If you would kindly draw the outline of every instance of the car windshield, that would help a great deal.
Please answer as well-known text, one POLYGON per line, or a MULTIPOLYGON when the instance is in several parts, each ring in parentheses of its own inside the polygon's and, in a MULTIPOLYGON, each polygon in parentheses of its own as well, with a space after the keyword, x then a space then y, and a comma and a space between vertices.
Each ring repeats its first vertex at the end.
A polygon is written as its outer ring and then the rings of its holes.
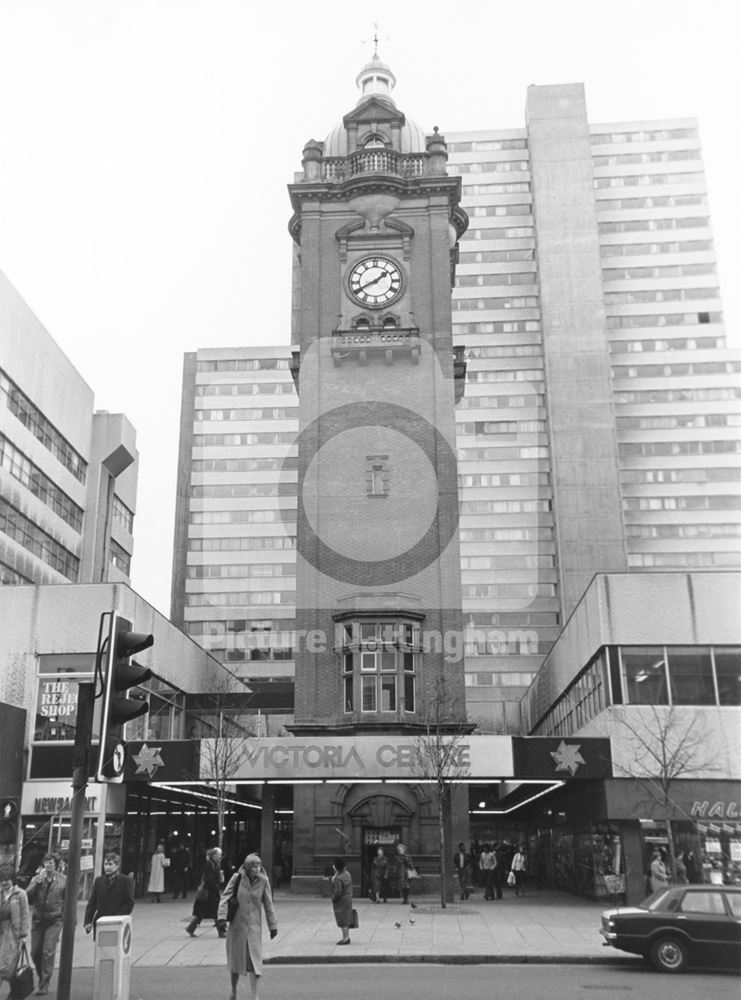
POLYGON ((639 908, 647 910, 651 912, 668 909, 668 903, 671 893, 666 889, 662 889, 655 892, 638 904, 639 908))

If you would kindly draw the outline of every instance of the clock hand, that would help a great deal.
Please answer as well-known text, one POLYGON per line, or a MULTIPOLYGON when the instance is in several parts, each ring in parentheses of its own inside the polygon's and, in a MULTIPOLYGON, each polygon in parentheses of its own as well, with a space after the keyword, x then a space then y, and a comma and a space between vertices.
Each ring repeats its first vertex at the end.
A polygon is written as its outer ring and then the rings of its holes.
POLYGON ((382 272, 379 276, 359 287, 362 292, 380 281, 387 276, 386 272, 382 272))

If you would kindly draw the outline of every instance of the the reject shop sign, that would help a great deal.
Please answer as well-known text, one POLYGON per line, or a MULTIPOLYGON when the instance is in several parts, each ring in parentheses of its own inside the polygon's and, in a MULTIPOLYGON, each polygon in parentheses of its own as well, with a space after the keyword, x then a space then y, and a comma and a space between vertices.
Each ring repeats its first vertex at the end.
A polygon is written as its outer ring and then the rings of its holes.
MULTIPOLYGON (((299 737, 248 739, 244 741, 238 768, 230 777, 231 781, 310 780, 340 781, 419 780, 426 776, 424 764, 420 762, 420 749, 428 738, 392 736, 327 737, 299 737)), ((514 779, 557 780, 608 777, 612 775, 609 740, 569 738, 519 738, 482 735, 450 738, 454 751, 448 773, 460 780, 514 779)), ((206 782, 209 777, 208 761, 215 759, 207 744, 216 741, 202 740, 200 749, 201 777, 206 782)), ((167 744, 162 744, 163 755, 167 744)))

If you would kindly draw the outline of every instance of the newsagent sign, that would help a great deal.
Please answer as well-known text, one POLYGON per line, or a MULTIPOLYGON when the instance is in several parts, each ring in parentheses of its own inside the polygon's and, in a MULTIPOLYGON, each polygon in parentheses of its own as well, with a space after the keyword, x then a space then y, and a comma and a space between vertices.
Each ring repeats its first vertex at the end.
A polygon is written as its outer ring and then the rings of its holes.
MULTIPOLYGON (((436 758, 433 738, 423 737, 381 736, 328 737, 246 739, 241 745, 229 781, 281 781, 323 780, 338 781, 421 780, 435 777, 434 766, 428 763, 436 758)), ((449 752, 445 775, 458 780, 501 779, 561 780, 606 777, 612 774, 609 740, 569 738, 523 738, 477 735, 447 738, 449 752)), ((200 777, 204 782, 213 777, 208 763, 218 758, 217 740, 202 740, 200 750, 200 777)))

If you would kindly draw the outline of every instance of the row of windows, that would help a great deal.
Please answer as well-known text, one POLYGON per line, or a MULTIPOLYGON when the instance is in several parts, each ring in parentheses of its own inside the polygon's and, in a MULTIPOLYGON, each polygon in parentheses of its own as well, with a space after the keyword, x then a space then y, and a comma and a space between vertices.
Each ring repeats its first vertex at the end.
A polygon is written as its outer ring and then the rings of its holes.
MULTIPOLYGON (((478 334, 501 333, 530 332, 539 332, 541 328, 540 320, 530 320, 518 319, 518 320, 465 323, 457 323, 455 327, 456 334, 478 334)), ((489 346, 472 346, 466 348, 466 358, 473 358, 499 357, 499 353, 490 353, 499 351, 503 348, 496 348, 489 346)))
POLYGON ((113 538, 110 541, 110 562, 128 576, 130 575, 131 559, 131 555, 117 542, 113 538))
POLYGON ((633 353, 676 350, 681 351, 691 350, 710 349, 725 346, 725 337, 699 337, 693 338, 677 337, 669 339, 656 339, 632 341, 614 341, 610 343, 610 349, 612 353, 633 353))
POLYGON ((613 698, 627 704, 678 705, 741 705, 741 647, 663 646, 611 647, 610 652, 610 664, 613 677, 613 698), (619 664, 619 690, 616 682, 615 671, 619 664))
POLYGON ((606 323, 608 329, 642 328, 691 325, 702 325, 722 322, 722 316, 721 312, 702 311, 700 312, 617 316, 608 316, 606 323))
POLYGON ((198 372, 262 371, 267 370, 287 370, 290 366, 290 360, 282 358, 263 358, 259 359, 234 359, 212 360, 199 360, 196 367, 198 372))
POLYGON ((525 226, 505 228, 495 228, 471 226, 463 237, 464 241, 469 240, 489 240, 512 239, 532 239, 534 235, 534 230, 532 226, 525 226))
POLYGON ((536 472, 530 473, 521 472, 519 473, 492 473, 464 474, 459 476, 459 484, 464 487, 512 487, 542 485, 549 485, 549 473, 536 472))
POLYGON ((556 592, 555 584, 549 583, 534 583, 528 584, 520 583, 481 584, 463 585, 461 589, 463 599, 478 599, 501 598, 517 599, 530 597, 547 596, 555 596, 556 592))
POLYGON ((521 628, 525 626, 538 626, 545 627, 558 626, 560 622, 559 612, 548 612, 523 610, 511 612, 470 612, 466 614, 467 625, 474 627, 488 626, 521 628))
POLYGON ((522 513, 547 512, 551 510, 551 500, 477 500, 461 501, 460 506, 460 514, 507 513, 522 513))
POLYGON ((523 569, 552 568, 555 564, 555 555, 535 555, 519 554, 508 556, 481 556, 461 557, 461 570, 523 569))
POLYGON ((526 160, 501 160, 503 161, 481 162, 474 162, 463 164, 455 164, 449 163, 447 169, 449 174, 487 173, 492 172, 498 173, 519 172, 523 172, 529 170, 529 162, 526 160))
POLYGON ((461 265, 477 263, 512 262, 527 261, 531 261, 535 259, 535 252, 534 248, 526 248, 522 249, 461 252, 458 260, 461 265))
POLYGON ((527 149, 527 142, 526 138, 511 138, 509 139, 484 139, 468 141, 456 141, 448 143, 448 150, 452 153, 484 151, 497 151, 519 149, 527 149))
MULTIPOLYGON (((458 461, 488 459, 494 461, 529 459, 547 459, 549 455, 548 445, 532 445, 511 447, 505 442, 497 442, 495 446, 483 448, 468 448, 458 449, 458 461)), ((459 427, 459 433, 476 434, 475 430, 463 430, 459 427)), ((463 425, 463 427, 475 428, 476 425, 463 425)))
POLYGON ((698 276, 705 275, 714 275, 716 269, 714 263, 701 263, 699 264, 687 264, 656 266, 645 266, 621 268, 604 268, 602 272, 603 280, 628 280, 654 278, 698 276))
POLYGON ((287 624, 292 621, 288 619, 237 619, 239 620, 215 621, 210 620, 198 621, 187 622, 187 632, 191 635, 212 636, 237 635, 246 634, 254 637, 257 645, 264 644, 263 640, 271 645, 294 645, 294 629, 286 629, 287 624))
POLYGON ((296 565, 292 563, 264 564, 255 563, 241 564, 225 564, 189 566, 186 571, 189 579, 229 578, 280 577, 284 576, 295 577, 296 573, 296 565))
POLYGON ((501 205, 477 206, 469 207, 469 213, 470 217, 499 217, 517 215, 530 215, 533 207, 529 204, 499 204, 501 205))
POLYGON ((649 456, 675 455, 714 454, 735 453, 741 451, 741 440, 720 441, 704 440, 703 441, 657 442, 650 441, 636 442, 621 442, 618 446, 620 454, 624 456, 636 455, 649 456))
POLYGON ((537 274, 533 271, 522 273, 512 273, 508 272, 500 273, 490 273, 474 275, 461 275, 457 278, 459 287, 470 287, 504 285, 533 284, 537 283, 537 274))
POLYGON ((661 162, 669 162, 700 159, 699 149, 680 149, 678 150, 661 150, 630 153, 621 153, 593 156, 593 166, 599 166, 661 162))
MULTIPOLYGON (((477 348, 466 349, 466 359, 514 357, 536 357, 542 355, 543 350, 540 344, 525 344, 521 345, 507 345, 495 347, 477 348)), ((490 370, 467 370, 467 381, 474 383, 482 383, 492 381, 490 370)))
POLYGON ((741 524, 698 523, 700 524, 651 524, 627 525, 626 530, 628 537, 650 539, 673 538, 712 538, 735 537, 741 536, 741 524))
POLYGON ((15 585, 30 584, 35 581, 25 577, 16 570, 0 561, 0 586, 15 585))
POLYGON ((736 467, 691 468, 651 469, 625 470, 622 475, 624 483, 692 482, 725 481, 733 481, 741 478, 741 468, 736 467))
POLYGON ((529 687, 535 674, 527 672, 465 672, 465 687, 497 686, 506 687, 529 687))
POLYGON ((6 438, 0 433, 0 468, 4 468, 17 480, 68 524, 78 532, 82 532, 83 510, 40 469, 6 438))
POLYGON ((79 566, 79 559, 42 529, 18 510, 0 497, 0 530, 68 579, 74 582, 78 580, 79 566))
POLYGON ((459 311, 476 310, 495 310, 515 308, 537 308, 539 299, 535 296, 521 296, 523 297, 464 299, 456 299, 453 303, 454 309, 459 311))
POLYGON ((224 647, 213 645, 207 640, 202 640, 201 643, 208 652, 223 663, 231 663, 265 661, 285 661, 294 659, 294 651, 293 647, 244 648, 224 647))
MULTIPOLYGON (((543 396, 533 393, 522 396, 464 396, 462 409, 519 408, 534 408, 543 402, 543 396)), ((527 421, 522 420, 507 423, 499 422, 499 430, 544 431, 545 427, 544 421, 527 421)), ((484 433, 490 433, 486 429, 484 433)))
POLYGON ((741 509, 741 495, 703 495, 656 497, 629 497, 623 499, 623 506, 625 510, 716 510, 741 509))
POLYGON ((633 554, 628 556, 628 566, 634 568, 649 569, 705 567, 729 567, 741 565, 741 551, 733 552, 721 552, 657 553, 633 554))
POLYGON ((470 196, 497 194, 522 193, 530 193, 530 182, 524 182, 496 183, 473 184, 471 185, 463 185, 462 190, 464 199, 470 196))
POLYGON ((114 493, 112 507, 112 521, 129 534, 133 534, 134 518, 134 514, 122 500, 114 493))
POLYGON ((201 447, 248 446, 292 444, 296 444, 296 433, 289 431, 271 432, 250 432, 223 434, 195 434, 193 438, 193 447, 201 447))
POLYGON ((281 394, 295 394, 295 389, 292 382, 268 382, 212 383, 195 385, 195 396, 226 395, 281 394))
POLYGON ((608 703, 609 695, 607 688, 604 654, 600 652, 550 710, 535 730, 535 734, 565 736, 573 733, 604 709, 608 703))
POLYGON ((651 173, 644 175, 600 177, 594 179, 594 187, 598 189, 625 187, 639 187, 663 184, 704 184, 704 174, 696 172, 681 173, 651 173))
POLYGON ((191 606, 225 607, 271 605, 286 604, 291 605, 295 604, 296 594, 295 590, 277 591, 231 592, 221 593, 196 593, 186 594, 186 605, 191 606))
POLYGON ((6 404, 10 410, 19 420, 60 462, 81 484, 86 481, 87 464, 83 458, 45 416, 5 373, 0 370, 0 390, 6 398, 6 404))
POLYGON ((244 420, 277 419, 284 419, 288 418, 297 419, 298 415, 298 408, 274 407, 266 408, 244 408, 222 409, 197 409, 194 417, 195 421, 244 420))
POLYGON ((701 194, 695 195, 677 195, 651 196, 636 198, 610 199, 598 200, 596 204, 597 212, 653 208, 699 206, 707 206, 706 198, 701 194))
POLYGON ((673 389, 661 390, 642 390, 618 392, 615 395, 616 402, 623 404, 632 403, 664 403, 694 401, 709 401, 732 400, 741 397, 741 385, 736 387, 718 388, 673 389))
POLYGON ((609 234, 642 231, 652 231, 672 229, 701 228, 708 225, 708 219, 704 217, 674 217, 661 219, 632 219, 617 221, 605 221, 597 223, 600 234, 609 234))
POLYGON ((656 141, 664 141, 684 139, 694 139, 698 137, 697 128, 681 128, 650 130, 643 130, 628 132, 594 133, 590 134, 590 141, 593 145, 656 141))
POLYGON ((704 252, 713 250, 713 244, 711 240, 690 240, 683 242, 631 243, 601 244, 600 249, 601 256, 606 257, 631 255, 638 256, 657 254, 667 254, 704 252))
POLYGON ((711 287, 700 288, 633 290, 613 291, 605 293, 604 300, 606 304, 625 304, 651 302, 676 301, 683 301, 696 299, 719 298, 719 289, 711 287))
POLYGON ((242 458, 194 459, 191 464, 192 472, 197 473, 222 472, 288 471, 293 471, 297 469, 297 456, 287 456, 283 458, 274 457, 258 458, 242 458))
POLYGON ((244 551, 273 549, 278 550, 294 549, 296 545, 296 537, 288 536, 269 536, 259 537, 241 536, 237 537, 205 538, 191 538, 188 542, 188 551, 244 551))
POLYGON ((526 527, 498 528, 492 527, 470 528, 461 528, 459 533, 460 543, 477 542, 512 541, 547 541, 553 539, 553 528, 546 526, 526 527))
POLYGON ((195 499, 208 499, 246 497, 291 496, 295 496, 297 488, 295 483, 281 482, 277 483, 259 483, 255 484, 239 483, 224 483, 209 485, 199 485, 191 486, 191 497, 195 499))
POLYGON ((616 422, 619 430, 630 429, 659 429, 721 427, 741 425, 741 414, 712 414, 690 413, 688 414, 653 416, 618 416, 616 422))
MULTIPOLYGON (((520 420, 518 421, 491 421, 477 422, 473 425, 475 429, 474 433, 489 435, 515 435, 523 433, 546 433, 546 422, 542 420, 520 420)), ((472 433, 469 429, 471 425, 463 423, 458 426, 462 433, 472 433)))
POLYGON ((275 523, 296 521, 296 511, 288 508, 278 509, 241 510, 219 511, 191 511, 189 517, 190 523, 206 525, 212 524, 263 523, 275 523))
POLYGON ((538 654, 537 633, 533 630, 513 630, 507 633, 501 630, 490 630, 488 635, 477 634, 472 640, 467 638, 464 644, 464 652, 466 657, 477 656, 530 656, 538 654))

